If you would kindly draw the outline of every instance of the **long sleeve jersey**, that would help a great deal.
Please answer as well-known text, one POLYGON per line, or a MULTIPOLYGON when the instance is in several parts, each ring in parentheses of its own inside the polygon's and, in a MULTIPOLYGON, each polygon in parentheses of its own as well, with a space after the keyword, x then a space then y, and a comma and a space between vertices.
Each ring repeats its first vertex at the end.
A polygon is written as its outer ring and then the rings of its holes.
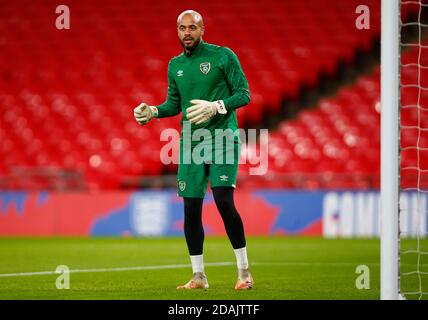
MULTIPOLYGON (((247 81, 237 56, 228 48, 206 43, 201 41, 195 50, 188 55, 184 53, 171 59, 168 66, 168 95, 166 101, 158 107, 158 118, 173 116, 182 112, 181 124, 187 120, 187 108, 191 106, 190 100, 197 99, 210 101, 223 100, 227 113, 225 114, 216 114, 209 122, 199 125, 191 125, 191 132, 199 128, 203 128, 209 130, 214 138, 216 129, 230 129, 234 131, 238 129, 237 119, 235 109, 248 104, 250 100, 250 94, 247 81)), ((239 141, 239 136, 235 136, 235 141, 239 141)))

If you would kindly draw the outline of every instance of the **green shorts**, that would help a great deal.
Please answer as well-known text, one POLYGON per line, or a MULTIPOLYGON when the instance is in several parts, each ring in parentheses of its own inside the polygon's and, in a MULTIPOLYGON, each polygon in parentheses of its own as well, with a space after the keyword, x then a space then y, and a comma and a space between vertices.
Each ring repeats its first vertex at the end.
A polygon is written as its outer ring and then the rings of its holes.
MULTIPOLYGON (((211 188, 216 187, 236 187, 236 182, 238 170, 238 165, 240 149, 240 143, 235 142, 232 149, 217 151, 217 157, 213 157, 212 161, 209 161, 201 163, 194 163, 194 159, 191 159, 191 163, 186 164, 181 161, 178 166, 177 183, 177 192, 179 197, 186 197, 203 198, 205 195, 208 182, 209 180, 211 188), (221 152, 223 153, 222 161, 217 161, 221 152)), ((180 160, 182 160, 182 155, 180 155, 180 160)))

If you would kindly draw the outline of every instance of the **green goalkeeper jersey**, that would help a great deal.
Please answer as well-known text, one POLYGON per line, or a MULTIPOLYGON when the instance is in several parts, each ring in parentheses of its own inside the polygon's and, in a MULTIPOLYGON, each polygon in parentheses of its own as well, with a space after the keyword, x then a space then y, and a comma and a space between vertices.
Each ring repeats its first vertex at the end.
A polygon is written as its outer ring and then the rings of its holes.
MULTIPOLYGON (((162 105, 158 106, 158 118, 173 116, 183 112, 181 124, 187 120, 187 108, 191 106, 190 100, 197 99, 212 101, 223 100, 227 113, 225 114, 217 114, 207 122, 199 125, 187 124, 190 128, 190 134, 196 129, 203 128, 209 130, 211 134, 213 144, 217 129, 230 129, 236 132, 238 125, 235 109, 249 103, 250 99, 250 95, 247 81, 237 56, 228 48, 206 43, 202 41, 190 54, 183 53, 171 59, 168 66, 168 95, 166 100, 162 105)), ((234 140, 239 142, 239 135, 235 135, 234 140)), ((192 145, 195 145, 201 141, 192 141, 192 145)))

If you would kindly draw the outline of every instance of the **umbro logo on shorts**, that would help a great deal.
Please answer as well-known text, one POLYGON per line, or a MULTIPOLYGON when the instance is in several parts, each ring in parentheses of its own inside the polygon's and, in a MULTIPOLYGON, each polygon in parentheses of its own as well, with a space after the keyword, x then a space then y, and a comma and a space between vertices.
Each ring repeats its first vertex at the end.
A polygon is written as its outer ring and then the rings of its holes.
POLYGON ((220 175, 220 180, 223 181, 228 181, 228 176, 224 175, 222 175, 221 177, 220 175))
POLYGON ((179 77, 183 76, 184 71, 182 70, 178 70, 177 73, 177 77, 179 77))

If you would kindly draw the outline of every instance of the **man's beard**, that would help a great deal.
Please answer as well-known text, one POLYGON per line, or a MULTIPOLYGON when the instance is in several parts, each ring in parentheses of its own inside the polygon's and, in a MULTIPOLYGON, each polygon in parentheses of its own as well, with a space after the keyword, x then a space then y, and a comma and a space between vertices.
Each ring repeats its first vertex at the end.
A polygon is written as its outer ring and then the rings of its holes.
POLYGON ((186 51, 191 52, 196 49, 196 48, 199 44, 201 40, 200 36, 198 39, 194 39, 194 43, 190 46, 186 46, 184 43, 185 38, 182 38, 184 39, 180 41, 182 46, 186 51))

